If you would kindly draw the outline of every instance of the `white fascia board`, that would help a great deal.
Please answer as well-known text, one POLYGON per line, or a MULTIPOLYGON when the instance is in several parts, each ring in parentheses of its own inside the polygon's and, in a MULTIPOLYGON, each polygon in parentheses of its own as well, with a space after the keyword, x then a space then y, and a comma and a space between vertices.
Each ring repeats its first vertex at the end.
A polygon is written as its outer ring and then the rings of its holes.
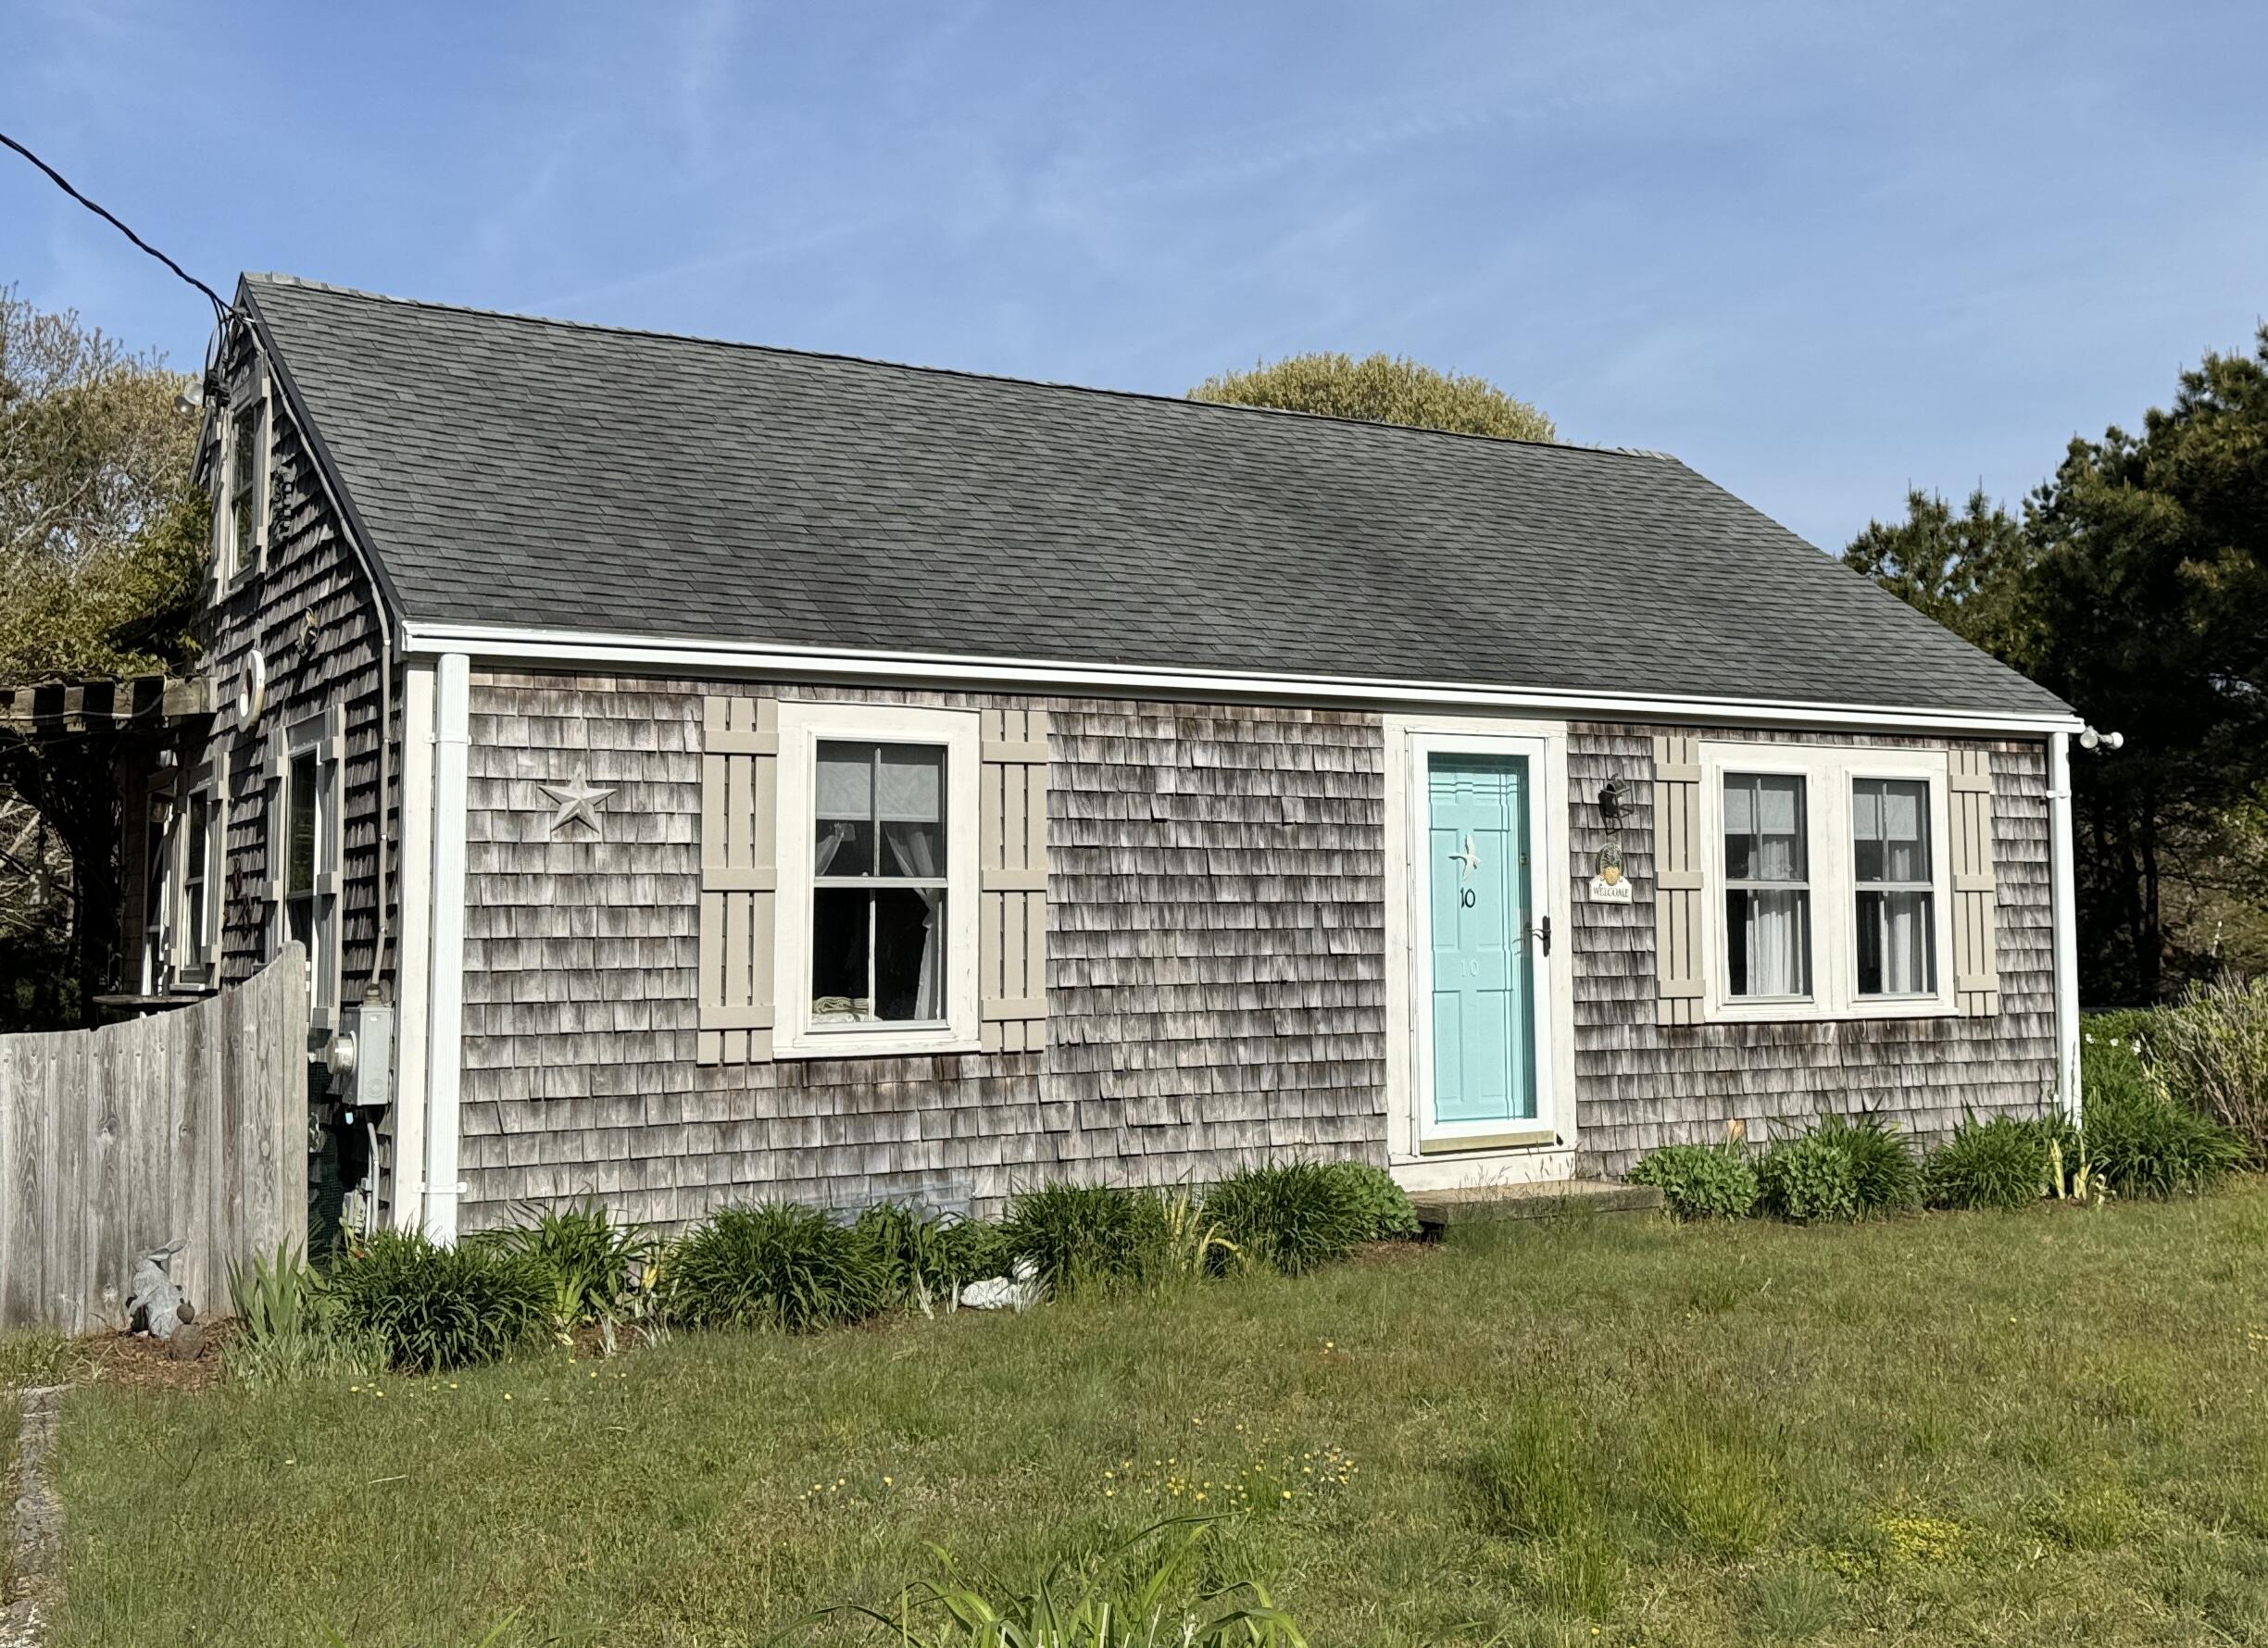
POLYGON ((1851 704, 1669 697, 1639 693, 1585 693, 1354 677, 1234 674, 1176 668, 789 646, 532 628, 447 624, 405 625, 405 646, 409 655, 464 653, 483 660, 719 679, 745 676, 771 680, 877 680, 992 686, 1067 694, 1135 695, 1216 702, 1282 702, 1387 709, 1447 709, 1709 725, 1987 733, 2031 737, 2082 730, 2076 715, 1907 708, 1851 704))

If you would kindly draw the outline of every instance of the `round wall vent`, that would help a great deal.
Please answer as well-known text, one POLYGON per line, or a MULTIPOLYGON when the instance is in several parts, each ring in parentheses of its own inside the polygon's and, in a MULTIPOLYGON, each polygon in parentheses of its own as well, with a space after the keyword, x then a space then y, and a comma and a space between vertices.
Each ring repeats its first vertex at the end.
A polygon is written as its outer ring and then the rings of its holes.
POLYGON ((248 655, 244 668, 235 705, 236 718, 240 728, 249 729, 257 723, 264 710, 267 681, 267 669, 264 655, 256 648, 248 655))

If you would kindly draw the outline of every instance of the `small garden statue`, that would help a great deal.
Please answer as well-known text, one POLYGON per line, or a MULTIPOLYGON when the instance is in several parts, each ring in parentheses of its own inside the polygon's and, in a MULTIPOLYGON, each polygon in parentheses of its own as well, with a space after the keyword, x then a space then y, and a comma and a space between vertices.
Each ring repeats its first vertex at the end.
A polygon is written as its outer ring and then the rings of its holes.
POLYGON ((170 1340, 181 1326, 194 1321, 194 1310, 165 1268, 171 1258, 186 1247, 186 1239, 177 1239, 142 1256, 133 1272, 128 1309, 128 1331, 145 1332, 159 1340, 170 1340))

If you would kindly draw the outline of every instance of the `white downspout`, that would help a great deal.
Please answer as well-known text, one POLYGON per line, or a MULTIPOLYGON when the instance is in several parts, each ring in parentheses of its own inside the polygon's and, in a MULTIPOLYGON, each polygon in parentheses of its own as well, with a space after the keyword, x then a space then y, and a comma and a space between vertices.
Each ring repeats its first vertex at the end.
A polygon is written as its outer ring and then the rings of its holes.
POLYGON ((2075 1122, 2081 1114, 2079 1002, 2074 859, 2074 827, 2070 769, 2070 733, 2055 731, 2049 740, 2049 787, 2051 870, 2050 895, 2053 946, 2058 1099, 2064 1114, 2075 1122))
POLYGON ((431 1094, 427 1086, 429 1017, 434 704, 434 668, 429 660, 412 659, 406 669, 401 711, 402 743, 399 806, 400 834, 395 855, 399 891, 396 954, 397 1054, 394 1144, 396 1177, 393 1207, 395 1225, 407 1230, 425 1228, 426 1121, 431 1094))
POLYGON ((469 737, 469 657, 460 652, 440 656, 436 678, 432 779, 432 819, 429 977, 424 1229, 434 1241, 449 1244, 457 1239, 459 1192, 459 1103, 466 872, 466 800, 469 737))

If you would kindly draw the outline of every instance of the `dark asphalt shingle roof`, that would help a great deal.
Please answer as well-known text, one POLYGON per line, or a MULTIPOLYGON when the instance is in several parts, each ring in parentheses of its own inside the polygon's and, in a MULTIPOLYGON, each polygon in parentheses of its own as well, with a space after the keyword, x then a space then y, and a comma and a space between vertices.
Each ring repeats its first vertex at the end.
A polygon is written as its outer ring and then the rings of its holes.
POLYGON ((2061 704, 1672 458, 1580 447, 1502 442, 469 311, 253 275, 244 284, 410 622, 492 623, 785 644, 1689 696, 1987 711, 2059 712, 2061 704))

